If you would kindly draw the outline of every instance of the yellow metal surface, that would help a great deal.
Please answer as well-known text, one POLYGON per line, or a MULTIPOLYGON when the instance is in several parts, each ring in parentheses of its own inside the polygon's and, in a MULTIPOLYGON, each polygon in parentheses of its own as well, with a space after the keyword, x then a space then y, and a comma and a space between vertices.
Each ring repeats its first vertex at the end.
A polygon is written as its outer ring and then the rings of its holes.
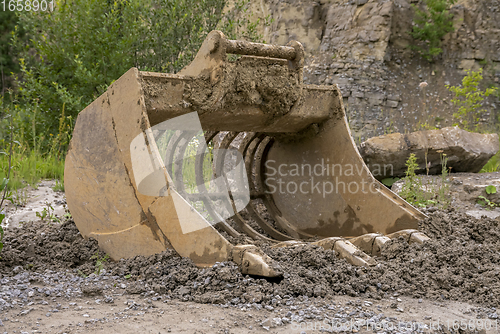
MULTIPOLYGON (((350 241, 329 237, 354 237, 370 233, 386 234, 417 227, 417 221, 425 216, 375 180, 362 160, 350 134, 339 89, 335 86, 304 85, 302 81, 303 49, 298 41, 283 47, 227 40, 221 32, 213 31, 206 39, 193 62, 178 74, 146 73, 132 68, 109 87, 107 91, 79 114, 66 160, 65 185, 68 206, 82 235, 97 239, 101 248, 114 259, 154 254, 173 247, 181 256, 189 257, 200 267, 231 259, 240 265, 244 273, 266 276, 277 276, 281 274, 269 258, 254 246, 233 245, 220 233, 221 229, 234 237, 243 231, 254 239, 283 240, 317 238, 331 238, 319 243, 337 251, 356 264, 373 265, 372 261, 350 241), (241 214, 233 217, 237 225, 233 228, 225 219, 214 226, 186 199, 185 191, 175 184, 173 170, 165 164, 155 140, 154 126, 190 113, 196 113, 204 131, 232 131, 231 136, 221 140, 222 146, 237 142, 247 170, 252 198, 245 211, 262 228, 250 227, 241 214), (281 183, 302 186, 301 191, 288 188, 283 192, 271 187, 277 170, 287 172, 279 175, 281 183), (225 59, 227 51, 247 55, 232 64, 225 59), (268 222, 255 200, 261 201, 274 222, 268 222), (134 152, 135 142, 145 143, 142 151, 134 152), (262 77, 253 76, 252 69, 259 73, 262 77), (142 154, 138 164, 135 154, 142 154), (307 172, 295 173, 296 168, 307 172)), ((426 238, 414 232, 413 240, 422 241, 426 238)), ((216 132, 211 135, 204 135, 211 140, 217 140, 216 132)), ((358 239, 355 243, 366 246, 367 240, 358 239)), ((237 200, 231 197, 233 209, 237 200)))

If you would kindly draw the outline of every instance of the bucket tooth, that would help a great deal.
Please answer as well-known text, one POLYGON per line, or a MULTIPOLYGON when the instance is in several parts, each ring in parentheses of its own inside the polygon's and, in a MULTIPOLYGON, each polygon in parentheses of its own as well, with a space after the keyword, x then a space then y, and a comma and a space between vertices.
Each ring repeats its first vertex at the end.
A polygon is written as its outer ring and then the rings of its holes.
POLYGON ((334 250, 338 253, 340 258, 344 258, 350 263, 357 266, 366 266, 364 267, 372 266, 377 264, 375 260, 365 253, 359 249, 349 241, 345 239, 338 237, 330 237, 332 238, 327 238, 311 243, 320 246, 328 250, 334 250))
POLYGON ((279 267, 274 264, 272 259, 264 253, 260 249, 253 245, 236 245, 232 251, 232 260, 240 267, 242 274, 254 275, 268 277, 281 277, 283 274, 279 267))
POLYGON ((409 242, 407 243, 415 243, 422 244, 428 240, 430 240, 430 238, 423 233, 417 230, 411 229, 407 229, 405 230, 401 230, 387 235, 388 238, 392 239, 396 238, 403 237, 409 242))
POLYGON ((307 244, 306 242, 295 240, 289 240, 281 242, 280 242, 273 245, 272 248, 281 248, 288 247, 303 246, 307 244))
POLYGON ((356 237, 348 239, 352 244, 359 248, 366 253, 375 256, 381 255, 380 254, 382 247, 386 242, 391 239, 381 234, 375 233, 369 233, 371 234, 366 234, 356 237))

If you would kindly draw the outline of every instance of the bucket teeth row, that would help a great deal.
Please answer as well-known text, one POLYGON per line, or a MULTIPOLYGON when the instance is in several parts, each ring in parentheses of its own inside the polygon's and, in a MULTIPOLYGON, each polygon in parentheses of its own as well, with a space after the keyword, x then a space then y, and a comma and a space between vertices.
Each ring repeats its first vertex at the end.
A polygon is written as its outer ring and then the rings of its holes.
MULTIPOLYGON (((272 143, 272 139, 264 134, 252 132, 205 132, 206 145, 214 148, 213 165, 214 176, 222 176, 227 185, 230 181, 225 175, 224 170, 226 163, 225 151, 235 148, 243 157, 250 187, 250 200, 243 213, 234 210, 235 214, 230 220, 233 224, 221 218, 216 226, 232 236, 239 237, 241 233, 255 240, 264 240, 274 243, 273 247, 287 247, 304 245, 308 242, 296 240, 304 236, 290 228, 286 221, 272 203, 272 197, 265 193, 261 177, 263 156, 268 146, 272 143), (262 201, 268 215, 267 220, 263 215, 262 210, 257 209, 256 200, 262 201), (274 226, 269 222, 270 218, 274 222, 274 226), (249 221, 253 222, 252 226, 249 221)), ((312 243, 329 250, 334 250, 341 258, 345 258, 349 263, 359 266, 372 266, 378 264, 372 256, 380 256, 384 244, 394 238, 404 237, 409 243, 422 243, 429 239, 425 234, 413 229, 406 229, 386 235, 378 233, 369 233, 348 239, 340 237, 328 237, 312 243)), ((265 276, 273 277, 280 274, 265 263, 270 263, 268 257, 253 245, 235 246, 233 253, 233 258, 240 266, 244 274, 266 273, 265 276)), ((196 169, 197 183, 200 193, 206 193, 205 183, 202 177, 205 152, 197 152, 196 169)), ((204 198, 198 194, 185 194, 193 200, 203 201, 210 214, 217 215, 210 198, 204 198)), ((189 140, 181 138, 174 138, 178 143, 181 153, 187 149, 189 140)), ((184 191, 181 173, 175 176, 180 189, 184 191)), ((235 208, 235 197, 234 193, 230 196, 231 206, 235 208)), ((176 171, 181 170, 183 162, 176 166, 176 171)), ((212 199, 218 194, 211 193, 212 199)), ((183 160, 178 158, 177 162, 183 160)))
MULTIPOLYGON (((370 256, 380 256, 384 244, 392 239, 403 237, 410 243, 417 243, 421 244, 431 239, 423 233, 416 230, 407 229, 399 231, 386 236, 376 233, 371 233, 348 239, 349 240, 339 237, 332 237, 313 242, 311 244, 320 246, 327 250, 334 250, 340 258, 344 258, 351 264, 359 266, 372 266, 377 264, 376 260, 370 256)), ((274 248, 286 247, 303 246, 309 243, 302 241, 291 240, 274 244, 274 248)))

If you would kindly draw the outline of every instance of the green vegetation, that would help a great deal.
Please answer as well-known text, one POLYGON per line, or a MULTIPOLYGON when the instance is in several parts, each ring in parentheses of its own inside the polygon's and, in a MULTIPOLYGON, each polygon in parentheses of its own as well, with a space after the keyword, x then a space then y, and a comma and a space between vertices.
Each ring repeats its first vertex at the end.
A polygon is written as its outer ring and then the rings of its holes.
MULTIPOLYGON (((500 206, 499 204, 492 201, 486 197, 481 195, 482 196, 478 196, 478 198, 477 203, 487 208, 488 209, 492 209, 496 207, 500 206)), ((495 186, 493 185, 490 185, 486 186, 485 191, 487 195, 496 194, 497 190, 495 186)))
POLYGON ((466 70, 467 75, 463 78, 461 86, 454 86, 446 85, 446 88, 456 96, 451 100, 453 104, 459 107, 458 112, 452 114, 457 121, 457 123, 453 124, 459 126, 466 130, 478 129, 478 122, 482 114, 485 110, 481 109, 484 98, 496 93, 498 89, 496 87, 484 89, 484 91, 479 88, 479 85, 483 79, 482 73, 482 69, 477 70, 479 71, 466 70))
MULTIPOLYGON (((0 91, 1 95, 4 95, 8 88, 12 87, 13 79, 10 73, 18 73, 20 69, 19 63, 18 63, 15 51, 11 44, 11 33, 15 28, 18 23, 18 18, 15 11, 2 11, 0 13, 0 91)), ((18 29, 20 40, 25 40, 23 29, 18 29)))
POLYGON ((96 268, 94 274, 99 275, 100 275, 102 271, 104 268, 104 263, 109 259, 109 255, 107 253, 104 257, 100 257, 99 253, 97 250, 96 253, 89 259, 93 260, 96 260, 95 267, 96 268))
POLYGON ((45 206, 42 211, 38 212, 36 212, 36 216, 43 222, 48 221, 46 222, 50 225, 51 222, 58 222, 62 221, 54 214, 54 209, 49 202, 45 202, 45 206))
POLYGON ((436 205, 445 208, 449 205, 449 185, 446 179, 448 174, 447 159, 446 155, 442 153, 441 157, 442 173, 439 182, 434 183, 432 182, 424 184, 422 178, 415 174, 419 167, 418 166, 417 159, 414 153, 411 153, 406 163, 407 169, 405 173, 406 177, 401 191, 400 196, 413 205, 419 207, 425 207, 431 205, 436 205))
POLYGON ((0 12, 0 66, 3 80, 13 85, 3 85, 0 100, 0 150, 8 150, 10 132, 14 133, 12 152, 12 170, 4 154, 0 159, 0 180, 11 170, 8 186, 8 191, 15 191, 28 185, 35 186, 42 178, 56 178, 55 190, 64 190, 63 177, 64 159, 77 114, 131 67, 158 72, 177 72, 192 60, 209 31, 216 29, 222 30, 230 39, 241 38, 260 42, 264 38, 257 33, 257 27, 261 24, 267 25, 271 22, 267 18, 250 21, 249 0, 236 0, 226 9, 227 0, 119 0, 111 2, 102 2, 91 0, 57 1, 54 12, 18 12, 17 16, 10 12, 0 12))
POLYGON ((489 199, 484 196, 478 196, 478 198, 477 203, 483 206, 488 209, 492 209, 499 206, 498 204, 494 202, 489 200, 489 199))
MULTIPOLYGON (((13 152, 12 161, 12 173, 8 187, 13 190, 29 185, 36 187, 37 183, 42 179, 56 179, 59 184, 63 184, 64 161, 59 157, 50 153, 41 154, 34 151, 25 152, 22 146, 17 146, 17 149, 13 152)), ((0 178, 5 177, 8 167, 7 161, 3 159, 0 159, 0 178)))
POLYGON ((63 184, 64 160, 64 149, 69 142, 71 130, 71 117, 64 117, 64 108, 59 119, 59 132, 54 135, 49 135, 50 148, 44 152, 42 145, 44 135, 36 135, 37 111, 36 106, 27 120, 23 118, 22 111, 27 111, 17 104, 17 98, 11 94, 8 103, 0 97, 0 108, 5 114, 0 123, 4 131, 3 137, 0 141, 0 147, 9 154, 4 153, 0 158, 0 179, 8 180, 8 190, 11 196, 6 196, 13 204, 22 205, 25 200, 24 192, 19 190, 29 185, 35 187, 40 180, 45 178, 56 179, 59 184, 63 184), (28 128, 25 123, 30 124, 28 128))
POLYGON ((422 179, 415 174, 418 168, 417 159, 414 153, 411 153, 409 157, 406 162, 407 169, 405 173, 406 174, 406 178, 401 191, 400 194, 405 200, 414 205, 421 206, 426 206, 427 202, 425 194, 426 194, 422 187, 422 179))
POLYGON ((492 185, 488 185, 485 189, 486 192, 489 196, 489 194, 493 194, 497 193, 497 191, 496 187, 492 185))
POLYGON ((413 22, 413 29, 411 33, 412 37, 420 41, 424 44, 424 48, 415 44, 412 48, 416 50, 425 58, 430 61, 442 52, 441 45, 442 38, 448 33, 453 31, 453 15, 449 13, 449 9, 457 0, 423 0, 423 9, 420 8, 413 4, 412 5, 415 11, 415 14, 413 22))
POLYGON ((500 171, 500 151, 499 151, 491 158, 481 170, 480 173, 496 172, 500 171))

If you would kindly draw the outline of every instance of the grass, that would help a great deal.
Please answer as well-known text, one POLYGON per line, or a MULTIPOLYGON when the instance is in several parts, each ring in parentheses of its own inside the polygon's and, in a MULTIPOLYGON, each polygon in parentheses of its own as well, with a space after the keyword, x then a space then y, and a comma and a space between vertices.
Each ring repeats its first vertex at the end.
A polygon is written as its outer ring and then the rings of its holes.
POLYGON ((71 136, 73 119, 69 116, 65 116, 65 104, 62 104, 58 133, 49 135, 50 140, 45 140, 44 134, 36 131, 38 123, 36 118, 38 107, 37 103, 33 106, 20 104, 16 95, 9 91, 9 98, 0 95, 0 143, 0 182, 7 184, 8 198, 18 205, 23 205, 23 201, 27 198, 25 187, 30 186, 36 188, 38 183, 43 179, 56 179, 55 191, 64 191, 64 164, 65 150, 71 136), (9 163, 11 167, 9 175, 9 163))
POLYGON ((500 151, 493 156, 481 170, 480 173, 495 172, 496 172, 500 171, 500 151))
MULTIPOLYGON (((45 154, 38 153, 33 150, 29 151, 24 150, 18 147, 12 154, 12 167, 10 179, 8 185, 9 190, 15 191, 24 188, 29 185, 35 187, 43 179, 55 179, 56 183, 55 190, 64 190, 63 178, 64 172, 64 160, 56 156, 49 153, 45 154)), ((8 166, 8 155, 0 155, 0 180, 7 178, 8 166)))
MULTIPOLYGON (((496 172, 500 171, 500 151, 498 151, 486 164, 481 170, 480 173, 495 172, 496 172)), ((500 140, 500 134, 499 136, 499 142, 500 140)))
POLYGON ((431 181, 426 182, 425 184, 420 176, 415 174, 419 167, 414 153, 411 153, 406 163, 407 168, 403 186, 400 195, 404 200, 417 207, 423 208, 432 205, 434 205, 445 209, 450 205, 449 192, 449 185, 447 179, 448 173, 447 160, 448 160, 445 154, 441 154, 442 173, 440 179, 435 182, 431 181))

